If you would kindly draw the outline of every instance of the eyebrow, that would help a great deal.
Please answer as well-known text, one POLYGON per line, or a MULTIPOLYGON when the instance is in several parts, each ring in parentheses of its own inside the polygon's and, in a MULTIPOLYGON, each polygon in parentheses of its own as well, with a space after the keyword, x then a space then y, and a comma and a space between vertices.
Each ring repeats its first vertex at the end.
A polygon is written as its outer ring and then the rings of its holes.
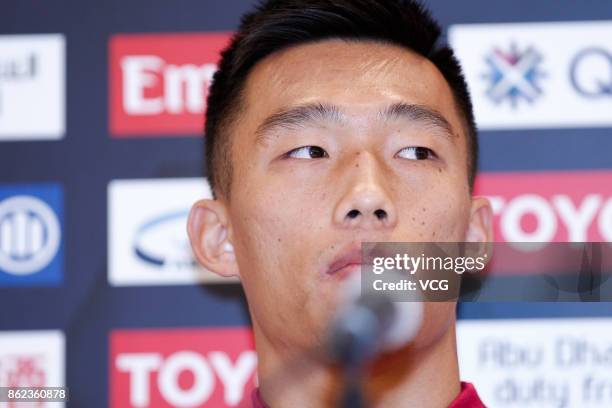
MULTIPOLYGON (((345 123, 345 116, 337 106, 329 104, 317 103, 309 103, 279 110, 264 120, 258 127, 255 133, 257 142, 261 142, 269 137, 270 132, 280 129, 294 129, 324 122, 335 123, 345 123)), ((397 119, 403 119, 441 130, 444 136, 451 138, 457 136, 450 123, 442 114, 426 106, 422 105, 399 102, 391 105, 380 111, 378 115, 379 120, 385 121, 397 119)))
POLYGON ((412 122, 415 122, 443 131, 445 136, 453 137, 457 136, 452 126, 448 120, 440 113, 435 110, 423 105, 413 104, 401 103, 394 103, 379 113, 379 117, 384 121, 392 119, 405 119, 412 122))
POLYGON ((292 129, 303 127, 316 123, 321 122, 342 123, 342 115, 337 107, 333 105, 318 103, 299 105, 294 107, 282 109, 268 117, 259 125, 256 131, 257 141, 261 141, 266 138, 267 134, 279 128, 292 129))

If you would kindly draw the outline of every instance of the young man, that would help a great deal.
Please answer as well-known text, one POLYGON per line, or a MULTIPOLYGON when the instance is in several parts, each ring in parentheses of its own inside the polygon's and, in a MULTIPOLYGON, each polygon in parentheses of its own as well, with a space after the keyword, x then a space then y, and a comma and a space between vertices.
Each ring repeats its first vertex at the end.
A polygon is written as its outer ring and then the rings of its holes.
MULTIPOLYGON (((436 45, 441 29, 423 8, 412 1, 384 0, 270 0, 245 16, 230 46, 225 51, 211 87, 206 118, 206 164, 215 199, 195 202, 190 214, 188 230, 196 258, 208 269, 222 276, 238 276, 244 287, 252 320, 258 358, 259 388, 254 396, 254 406, 287 407, 325 407, 337 404, 343 379, 337 369, 318 360, 304 361, 307 370, 298 369, 304 356, 321 345, 337 304, 339 290, 347 274, 360 272, 360 242, 409 242, 454 241, 486 242, 491 240, 491 209, 487 199, 471 196, 477 161, 477 139, 470 99, 461 70, 450 49, 436 45)), ((433 302, 424 304, 424 322, 416 338, 401 350, 379 357, 369 369, 364 385, 366 398, 374 407, 482 407, 474 388, 459 379, 456 347, 454 302, 433 302)))

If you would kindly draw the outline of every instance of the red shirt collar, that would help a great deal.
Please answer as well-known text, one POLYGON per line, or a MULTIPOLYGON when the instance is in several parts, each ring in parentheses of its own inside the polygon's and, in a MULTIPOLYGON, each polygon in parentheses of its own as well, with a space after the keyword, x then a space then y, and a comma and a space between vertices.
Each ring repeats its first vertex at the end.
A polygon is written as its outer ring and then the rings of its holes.
MULTIPOLYGON (((473 384, 466 382, 461 382, 461 389, 458 395, 451 403, 448 408, 487 408, 481 401, 473 384)), ((253 408, 268 408, 261 397, 258 387, 252 392, 252 404, 253 408)))
POLYGON ((453 400, 449 406, 449 408, 487 408, 480 399, 475 388, 472 383, 465 382, 461 382, 461 390, 457 397, 453 400))

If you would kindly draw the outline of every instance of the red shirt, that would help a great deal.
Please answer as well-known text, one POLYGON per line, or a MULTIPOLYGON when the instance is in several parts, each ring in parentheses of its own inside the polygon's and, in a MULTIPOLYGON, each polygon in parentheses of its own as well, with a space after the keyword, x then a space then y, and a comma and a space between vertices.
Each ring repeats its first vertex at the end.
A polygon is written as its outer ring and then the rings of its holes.
MULTIPOLYGON (((482 402, 479 397, 474 386, 470 383, 466 382, 461 382, 461 389, 459 394, 451 403, 448 408, 487 408, 482 402)), ((265 404, 259 392, 259 389, 255 389, 252 394, 252 402, 253 408, 269 408, 265 404)))

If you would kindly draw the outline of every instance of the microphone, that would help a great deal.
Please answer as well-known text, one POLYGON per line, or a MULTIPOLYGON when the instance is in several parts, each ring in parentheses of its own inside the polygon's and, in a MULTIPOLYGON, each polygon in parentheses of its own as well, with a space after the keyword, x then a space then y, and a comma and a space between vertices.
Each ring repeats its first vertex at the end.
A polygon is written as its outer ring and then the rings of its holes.
POLYGON ((341 293, 341 305, 329 329, 326 350, 329 357, 336 362, 341 364, 348 368, 358 368, 381 352, 397 350, 412 341, 421 327, 423 316, 423 303, 414 301, 394 302, 389 294, 383 291, 377 293, 371 290, 361 291, 361 275, 357 273, 349 276, 341 293))

